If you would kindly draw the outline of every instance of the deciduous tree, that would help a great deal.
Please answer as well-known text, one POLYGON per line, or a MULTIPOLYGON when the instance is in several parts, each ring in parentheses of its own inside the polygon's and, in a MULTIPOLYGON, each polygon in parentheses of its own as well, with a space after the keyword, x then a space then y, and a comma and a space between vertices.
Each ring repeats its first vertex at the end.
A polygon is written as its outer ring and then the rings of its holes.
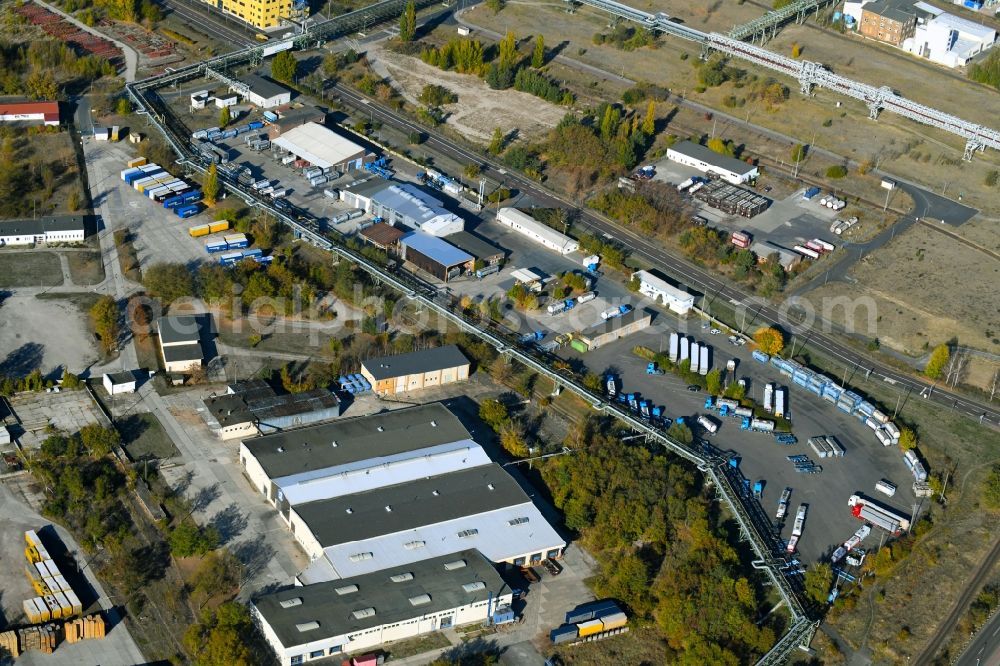
POLYGON ((782 333, 773 327, 761 327, 753 335, 754 339, 761 351, 771 355, 776 355, 784 348, 785 342, 782 333))
POLYGON ((298 62, 294 55, 289 51, 283 51, 274 56, 271 67, 271 75, 275 80, 290 83, 294 83, 296 77, 298 66, 298 62))
POLYGON ((531 66, 537 69, 541 68, 545 63, 545 48, 543 35, 538 35, 535 40, 531 63, 531 66))
POLYGON ((403 13, 400 18, 399 31, 399 38, 401 42, 407 43, 414 40, 416 27, 415 8, 413 0, 410 0, 406 5, 403 13))
POLYGON ((119 332, 119 313, 115 299, 109 295, 104 295, 97 300, 90 310, 90 315, 95 331, 100 338, 105 352, 109 353, 115 349, 119 332))
POLYGON ((925 374, 928 378, 935 379, 939 379, 950 358, 950 350, 947 344, 941 344, 935 347, 925 368, 925 374))
POLYGON ((220 186, 216 166, 213 162, 209 167, 204 178, 202 188, 203 201, 208 205, 214 205, 220 191, 220 186))

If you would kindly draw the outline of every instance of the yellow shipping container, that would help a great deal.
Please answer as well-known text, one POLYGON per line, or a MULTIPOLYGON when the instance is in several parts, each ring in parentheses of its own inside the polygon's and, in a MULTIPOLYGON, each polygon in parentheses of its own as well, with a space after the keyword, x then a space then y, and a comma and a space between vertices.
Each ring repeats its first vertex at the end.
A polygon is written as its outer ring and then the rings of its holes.
POLYGON ((73 608, 72 604, 63 592, 57 590, 53 595, 59 605, 61 618, 67 618, 73 615, 73 608))
POLYGON ((24 612, 30 623, 35 624, 47 621, 51 618, 47 606, 43 603, 39 605, 40 598, 25 599, 22 605, 24 612))
POLYGON ((145 157, 138 157, 127 162, 127 168, 133 168, 146 165, 147 161, 145 157))
POLYGON ((189 235, 193 237, 198 237, 208 235, 210 232, 210 227, 207 223, 203 225, 194 226, 189 228, 189 235))
POLYGON ((59 590, 64 592, 72 590, 65 578, 61 574, 53 577, 54 580, 59 590))
POLYGON ((43 565, 44 564, 48 571, 48 575, 52 577, 60 576, 61 574, 58 568, 53 560, 48 559, 43 561, 43 565))
POLYGON ((39 562, 50 558, 40 539, 34 530, 27 530, 25 534, 26 547, 25 552, 26 558, 31 562, 39 562))
POLYGON ((71 606, 73 615, 76 615, 82 613, 82 605, 79 599, 75 593, 71 590, 66 590, 64 593, 71 606))
POLYGON ((119 139, 119 126, 113 126, 111 129, 111 140, 114 141, 118 141, 119 139))
POLYGON ((579 630, 579 637, 582 638, 600 633, 604 630, 603 624, 600 619, 595 619, 580 623, 577 626, 579 630))
POLYGON ((212 233, 228 230, 229 228, 229 221, 223 220, 210 223, 209 225, 211 234, 212 233))
POLYGON ((616 612, 599 618, 603 624, 604 631, 615 629, 626 626, 628 619, 625 613, 621 612, 616 612))
POLYGON ((59 619, 61 616, 61 605, 55 597, 51 595, 45 595, 41 598, 51 614, 52 619, 59 619))

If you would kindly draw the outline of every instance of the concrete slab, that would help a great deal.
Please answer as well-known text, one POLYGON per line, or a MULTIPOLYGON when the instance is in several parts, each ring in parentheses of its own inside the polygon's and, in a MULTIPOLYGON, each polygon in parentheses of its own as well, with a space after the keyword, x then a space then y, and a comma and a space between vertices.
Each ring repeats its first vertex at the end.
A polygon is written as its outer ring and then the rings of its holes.
POLYGON ((91 398, 85 390, 61 391, 57 393, 36 392, 18 394, 11 398, 11 405, 21 424, 22 433, 19 438, 21 446, 27 448, 37 448, 48 435, 46 429, 50 425, 59 431, 69 434, 76 433, 85 425, 105 422, 104 418, 91 398))

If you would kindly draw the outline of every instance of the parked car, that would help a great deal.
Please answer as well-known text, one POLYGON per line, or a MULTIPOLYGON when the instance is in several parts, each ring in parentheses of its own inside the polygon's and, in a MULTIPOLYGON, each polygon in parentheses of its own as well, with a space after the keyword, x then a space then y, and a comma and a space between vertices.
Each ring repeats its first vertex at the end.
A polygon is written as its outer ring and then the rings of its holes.
POLYGON ((697 385, 690 385, 686 387, 688 391, 696 392, 701 390, 701 387, 697 385))
POLYGON ((542 564, 548 573, 552 576, 556 576, 560 574, 562 570, 561 565, 557 562, 551 559, 545 559, 542 564))

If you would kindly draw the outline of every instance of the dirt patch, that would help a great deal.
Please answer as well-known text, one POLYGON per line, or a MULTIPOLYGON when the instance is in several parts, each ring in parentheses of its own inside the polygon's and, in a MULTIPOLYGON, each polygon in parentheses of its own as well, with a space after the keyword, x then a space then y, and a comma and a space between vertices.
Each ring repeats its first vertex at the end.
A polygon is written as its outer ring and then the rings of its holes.
POLYGON ((540 138, 560 121, 567 109, 546 102, 534 96, 512 90, 493 90, 477 77, 444 71, 426 64, 416 58, 373 46, 369 47, 367 55, 376 71, 383 69, 408 101, 419 105, 418 98, 424 86, 430 84, 442 85, 458 95, 458 102, 444 107, 449 114, 446 123, 468 138, 485 142, 489 140, 494 129, 499 126, 505 131, 517 129, 519 136, 530 139, 540 138))
POLYGON ((70 274, 74 284, 79 285, 93 285, 102 282, 105 276, 101 252, 66 252, 70 274))
MULTIPOLYGON (((996 286, 1000 280, 1000 261, 923 225, 916 225, 902 234, 898 235, 884 247, 866 256, 851 269, 851 277, 857 280, 856 284, 832 283, 810 292, 808 297, 820 311, 823 297, 870 298, 875 308, 876 326, 874 332, 862 331, 868 337, 878 337, 882 344, 912 355, 922 355, 928 347, 956 338, 959 344, 995 353, 1000 350, 1000 310, 995 299, 996 286)), ((843 325, 848 317, 845 308, 830 309, 834 322, 843 325)), ((861 306, 854 315, 864 320, 868 313, 861 306)), ((867 327, 866 320, 859 325, 867 327)))

